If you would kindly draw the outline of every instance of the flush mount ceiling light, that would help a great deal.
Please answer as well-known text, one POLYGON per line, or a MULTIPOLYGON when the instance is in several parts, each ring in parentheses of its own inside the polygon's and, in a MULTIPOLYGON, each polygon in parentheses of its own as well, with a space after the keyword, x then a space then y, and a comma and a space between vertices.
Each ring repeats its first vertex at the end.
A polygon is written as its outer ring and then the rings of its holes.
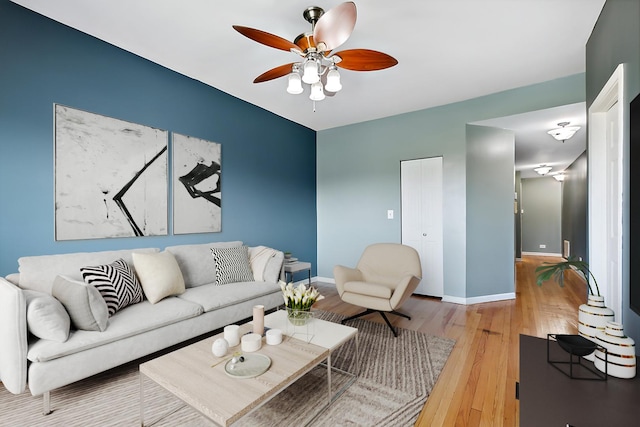
POLYGON ((565 175, 564 173, 559 173, 552 176, 556 179, 556 180, 560 182, 564 181, 566 176, 565 175))
POLYGON ((325 99, 325 95, 332 95, 342 89, 338 67, 354 71, 372 71, 385 69, 396 65, 399 61, 384 53, 367 49, 350 49, 337 52, 332 51, 347 41, 354 28, 357 15, 355 3, 345 2, 325 12, 322 8, 315 6, 308 7, 303 13, 304 19, 311 24, 311 31, 299 35, 293 42, 272 34, 256 29, 235 25, 234 29, 243 35, 259 43, 278 49, 292 52, 302 57, 302 61, 282 65, 267 71, 256 78, 253 83, 261 83, 288 75, 287 93, 300 95, 304 90, 302 82, 310 86, 310 99, 315 102, 325 99))
POLYGON ((534 171, 543 176, 550 172, 552 168, 551 166, 541 165, 540 167, 534 168, 534 171))
POLYGON ((580 128, 579 126, 568 126, 571 122, 560 122, 558 124, 559 128, 553 129, 547 132, 549 134, 557 140, 564 142, 572 137, 580 128))

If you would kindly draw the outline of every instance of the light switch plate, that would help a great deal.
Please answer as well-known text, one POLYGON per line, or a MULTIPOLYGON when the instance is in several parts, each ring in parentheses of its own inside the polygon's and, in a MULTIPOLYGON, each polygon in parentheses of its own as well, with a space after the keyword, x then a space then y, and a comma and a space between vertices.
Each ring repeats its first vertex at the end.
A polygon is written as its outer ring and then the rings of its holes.
POLYGON ((394 211, 392 210, 387 210, 387 219, 393 219, 394 217, 394 211))

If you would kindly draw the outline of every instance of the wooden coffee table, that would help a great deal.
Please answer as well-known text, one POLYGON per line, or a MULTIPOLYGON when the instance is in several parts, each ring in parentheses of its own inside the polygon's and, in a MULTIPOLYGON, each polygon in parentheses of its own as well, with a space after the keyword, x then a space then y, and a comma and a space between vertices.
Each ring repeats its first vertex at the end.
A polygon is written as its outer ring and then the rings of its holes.
MULTIPOLYGON (((271 366, 265 373, 255 378, 241 379, 231 377, 225 371, 225 364, 234 351, 240 351, 240 346, 231 348, 228 355, 222 358, 214 357, 210 349, 214 340, 222 337, 222 333, 167 354, 140 365, 140 411, 141 425, 145 425, 144 418, 144 381, 146 377, 153 381, 213 422, 222 426, 228 426, 267 402, 302 376, 326 360, 329 393, 326 407, 340 392, 332 395, 331 384, 331 352, 351 339, 355 338, 357 347, 357 329, 313 318, 313 335, 309 342, 285 336, 281 344, 274 346, 263 344, 258 353, 268 356, 271 360, 271 366)), ((265 327, 280 328, 287 334, 286 311, 277 311, 265 317, 265 327)), ((250 332, 252 327, 249 323, 240 326, 241 334, 250 332)))

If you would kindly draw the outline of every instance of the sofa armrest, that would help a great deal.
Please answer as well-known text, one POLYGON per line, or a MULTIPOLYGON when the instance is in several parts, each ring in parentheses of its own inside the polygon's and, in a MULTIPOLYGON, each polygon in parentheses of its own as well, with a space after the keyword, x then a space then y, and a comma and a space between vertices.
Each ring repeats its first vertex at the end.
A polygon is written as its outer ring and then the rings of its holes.
POLYGON ((15 394, 20 394, 25 390, 27 379, 27 330, 26 301, 21 289, 0 276, 0 326, 0 375, 0 379, 8 391, 15 394))
POLYGON ((360 270, 343 266, 341 265, 336 265, 333 270, 336 287, 340 296, 344 293, 344 284, 351 281, 362 281, 363 279, 360 270))

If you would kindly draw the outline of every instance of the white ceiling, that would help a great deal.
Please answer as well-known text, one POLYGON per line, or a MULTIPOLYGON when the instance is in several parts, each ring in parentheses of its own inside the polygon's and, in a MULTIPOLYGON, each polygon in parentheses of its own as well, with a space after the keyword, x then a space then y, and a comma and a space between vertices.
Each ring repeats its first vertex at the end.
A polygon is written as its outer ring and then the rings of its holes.
POLYGON ((587 142, 586 133, 586 104, 583 102, 569 105, 487 120, 474 123, 474 124, 512 130, 515 134, 515 170, 521 172, 521 178, 534 178, 541 177, 533 169, 542 165, 552 166, 551 174, 562 172, 586 149, 587 142), (564 142, 558 141, 549 135, 548 131, 558 127, 559 122, 570 122, 571 126, 579 126, 580 128, 573 137, 564 142))
MULTIPOLYGON (((369 72, 341 71, 343 90, 317 104, 315 113, 307 91, 301 95, 286 94, 286 77, 254 85, 253 79, 268 69, 298 60, 296 55, 259 44, 241 35, 231 28, 236 24, 263 30, 292 41, 298 34, 310 30, 310 24, 303 19, 302 12, 310 5, 309 0, 239 0, 227 1, 197 0, 11 0, 16 3, 173 70, 317 131, 423 109, 585 72, 585 45, 606 0, 407 0, 400 2, 369 0, 357 2, 358 17, 352 36, 339 49, 366 48, 382 51, 396 58, 400 63, 391 69, 369 72)), ((574 110, 557 110, 547 117, 543 112, 498 119, 491 125, 516 130, 516 166, 548 164, 558 168, 573 161, 584 149, 575 154, 568 143, 561 145, 545 133, 563 117, 574 117, 574 110), (536 120, 538 128, 534 133, 526 119, 536 120)), ((327 10, 339 4, 342 0, 321 0, 313 3, 327 10)), ((583 127, 570 143, 578 142, 583 127)))

